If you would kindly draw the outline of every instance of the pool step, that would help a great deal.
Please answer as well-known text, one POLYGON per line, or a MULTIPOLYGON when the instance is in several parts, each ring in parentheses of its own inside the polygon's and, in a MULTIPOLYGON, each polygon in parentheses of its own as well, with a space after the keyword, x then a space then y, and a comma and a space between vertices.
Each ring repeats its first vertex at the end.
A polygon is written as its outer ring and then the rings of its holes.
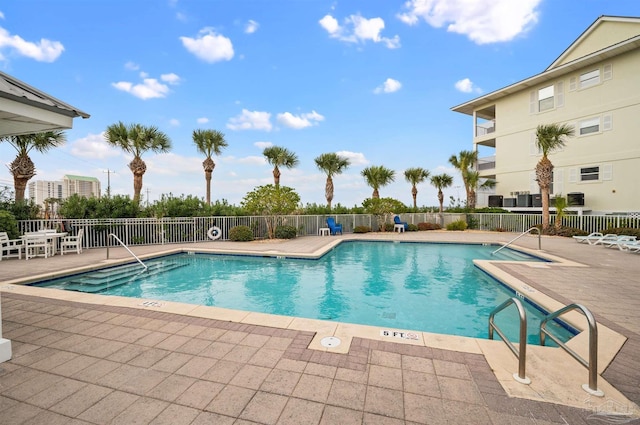
POLYGON ((530 256, 511 249, 504 249, 495 254, 494 255, 495 259, 502 260, 527 261, 525 260, 530 259, 530 256))
POLYGON ((96 271, 80 278, 69 281, 65 286, 65 289, 83 292, 92 293, 98 292, 108 288, 111 288, 130 283, 139 279, 164 273, 184 266, 187 264, 173 263, 151 263, 146 270, 138 263, 119 267, 96 271))

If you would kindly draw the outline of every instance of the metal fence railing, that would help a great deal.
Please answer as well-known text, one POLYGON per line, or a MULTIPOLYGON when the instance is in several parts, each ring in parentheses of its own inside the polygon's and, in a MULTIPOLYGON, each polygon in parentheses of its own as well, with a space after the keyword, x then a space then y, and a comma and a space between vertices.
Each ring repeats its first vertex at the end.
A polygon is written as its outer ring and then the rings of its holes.
MULTIPOLYGON (((18 224, 21 233, 65 227, 63 230, 76 234, 79 229, 84 229, 83 248, 94 248, 114 246, 118 243, 107 235, 114 234, 127 245, 167 244, 208 241, 207 231, 215 225, 221 230, 221 240, 229 240, 229 230, 236 226, 245 225, 252 229, 255 238, 267 238, 267 216, 214 216, 212 217, 156 218, 86 219, 21 220, 18 224)), ((542 219, 541 214, 501 214, 425 213, 408 213, 400 215, 401 220, 416 225, 424 222, 441 224, 445 226, 455 221, 466 220, 470 228, 493 231, 522 232, 541 223, 542 219)), ((565 226, 575 227, 590 233, 614 227, 640 228, 640 216, 584 215, 580 216, 570 215, 564 217, 563 222, 565 226)), ((317 235, 320 228, 326 227, 326 215, 289 215, 279 217, 279 223, 295 227, 299 235, 317 235)), ((331 216, 342 225, 344 233, 352 233, 357 226, 365 226, 377 231, 378 224, 375 216, 367 214, 340 214, 331 216)), ((555 215, 551 215, 551 224, 555 219, 555 215)))

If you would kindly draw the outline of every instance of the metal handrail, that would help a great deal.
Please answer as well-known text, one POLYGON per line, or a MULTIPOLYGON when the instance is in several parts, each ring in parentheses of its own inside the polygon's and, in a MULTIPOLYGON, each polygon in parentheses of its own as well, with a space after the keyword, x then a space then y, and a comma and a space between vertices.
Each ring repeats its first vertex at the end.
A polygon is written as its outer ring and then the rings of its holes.
POLYGON ((538 230, 538 250, 541 250, 541 232, 539 228, 537 227, 531 227, 529 229, 499 248, 497 249, 490 254, 494 255, 495 254, 504 248, 505 248, 518 239, 534 230, 538 230))
POLYGON ((519 382, 527 385, 531 383, 530 379, 526 377, 525 371, 526 363, 527 331, 527 323, 526 312, 524 309, 520 300, 514 297, 512 297, 501 304, 492 311, 489 317, 489 339, 493 341, 493 332, 495 330, 518 360, 519 365, 517 374, 513 374, 514 379, 519 382), (514 304, 518 310, 520 322, 519 337, 519 348, 517 349, 508 339, 494 322, 494 316, 511 304, 514 304))
POLYGON ((582 365, 588 369, 589 373, 589 383, 581 385, 585 391, 592 395, 602 397, 605 393, 597 388, 597 379, 598 375, 597 364, 598 354, 597 350, 598 346, 597 322, 591 312, 585 307, 579 304, 573 303, 548 315, 541 321, 540 328, 540 342, 543 347, 545 344, 545 336, 548 336, 582 365), (547 330, 546 327, 548 321, 553 320, 565 313, 576 309, 580 310, 584 314, 587 319, 589 330, 589 358, 588 362, 547 330))
MULTIPOLYGON (((144 267, 145 271, 146 271, 148 267, 119 239, 115 234, 112 233, 108 235, 110 236, 117 240, 134 258, 144 267)), ((109 259, 109 246, 107 246, 107 259, 109 259)))

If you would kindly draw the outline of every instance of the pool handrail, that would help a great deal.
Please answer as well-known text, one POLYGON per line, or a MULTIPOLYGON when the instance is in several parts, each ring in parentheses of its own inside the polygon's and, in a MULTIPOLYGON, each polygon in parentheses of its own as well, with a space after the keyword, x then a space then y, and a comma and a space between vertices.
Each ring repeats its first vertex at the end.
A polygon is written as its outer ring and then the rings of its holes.
POLYGON ((495 330, 510 350, 516 357, 519 363, 518 372, 513 374, 514 379, 518 382, 527 385, 531 383, 530 378, 526 377, 525 371, 526 365, 527 330, 527 323, 526 312, 520 300, 514 297, 512 297, 506 300, 492 311, 489 317, 489 339, 493 341, 493 332, 495 330), (512 342, 506 337, 494 321, 495 315, 507 307, 513 303, 518 310, 520 324, 519 331, 519 348, 516 348, 512 342))
MULTIPOLYGON (((108 235, 110 236, 117 240, 134 258, 144 267, 145 271, 149 268, 127 247, 115 234, 112 233, 108 235)), ((109 259, 109 248, 107 244, 107 259, 109 259)))
POLYGON ((523 236, 529 233, 534 230, 538 230, 538 250, 541 250, 541 231, 537 226, 536 228, 535 226, 530 228, 524 232, 502 246, 491 253, 493 255, 495 254, 504 248, 508 247, 509 245, 517 240, 523 236))
POLYGON ((592 313, 585 307, 580 304, 573 303, 545 316, 540 325, 540 345, 545 346, 545 337, 548 336, 561 348, 569 354, 582 365, 588 369, 589 375, 589 380, 588 384, 583 384, 582 387, 585 391, 592 395, 600 397, 604 396, 604 392, 597 388, 597 380, 598 372, 597 368, 598 354, 598 340, 597 323, 592 313), (587 320, 589 329, 589 360, 587 361, 552 334, 546 328, 548 321, 553 320, 563 314, 577 309, 581 311, 585 316, 587 320))

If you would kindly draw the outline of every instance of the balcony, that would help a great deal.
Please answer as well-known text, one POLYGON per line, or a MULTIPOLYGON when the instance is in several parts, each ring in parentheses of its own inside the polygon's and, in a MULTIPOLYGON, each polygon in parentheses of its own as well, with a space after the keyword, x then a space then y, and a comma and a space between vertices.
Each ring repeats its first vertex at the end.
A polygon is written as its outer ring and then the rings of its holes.
POLYGON ((476 125, 476 131, 475 133, 476 137, 481 137, 495 132, 495 120, 491 120, 476 125))
POLYGON ((495 174, 496 162, 495 155, 493 156, 479 158, 477 162, 476 169, 482 177, 489 178, 495 178, 495 174))

